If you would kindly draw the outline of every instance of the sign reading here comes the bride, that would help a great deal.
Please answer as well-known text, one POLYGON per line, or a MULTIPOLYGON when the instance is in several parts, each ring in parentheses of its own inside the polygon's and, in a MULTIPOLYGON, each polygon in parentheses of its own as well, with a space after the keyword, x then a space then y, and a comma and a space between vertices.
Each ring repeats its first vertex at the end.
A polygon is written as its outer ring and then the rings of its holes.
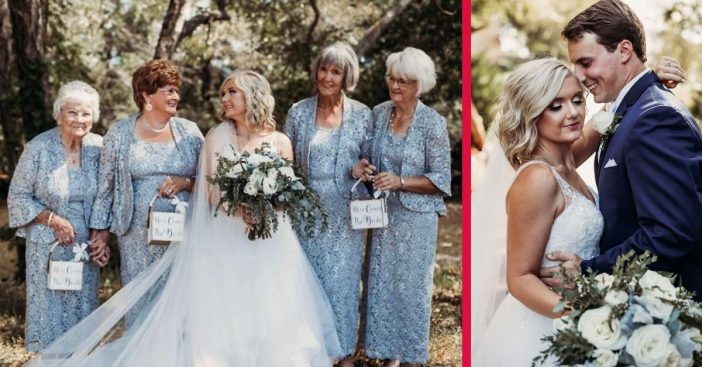
POLYGON ((351 220, 352 229, 380 228, 386 227, 388 223, 387 211, 385 199, 372 199, 370 200, 353 200, 350 202, 351 220))
POLYGON ((167 245, 172 241, 182 241, 183 237, 185 219, 183 214, 177 213, 156 212, 152 211, 149 218, 148 239, 148 243, 153 244, 167 245))

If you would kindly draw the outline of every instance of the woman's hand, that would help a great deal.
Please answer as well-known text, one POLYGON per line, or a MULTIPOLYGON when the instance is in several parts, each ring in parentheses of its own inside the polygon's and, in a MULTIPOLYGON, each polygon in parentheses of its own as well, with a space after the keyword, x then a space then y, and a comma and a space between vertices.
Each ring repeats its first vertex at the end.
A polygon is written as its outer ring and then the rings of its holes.
POLYGON ((73 228, 70 222, 54 213, 51 220, 50 227, 54 230, 55 236, 59 243, 63 245, 71 244, 75 242, 75 233, 73 228))
POLYGON ((373 178, 373 174, 377 168, 366 159, 362 159, 354 165, 352 169, 352 176, 356 179, 361 179, 365 182, 371 181, 373 178))
POLYGON ((664 56, 654 65, 653 69, 659 80, 668 88, 675 88, 679 84, 685 82, 686 78, 684 71, 677 60, 675 58, 664 56))
POLYGON ((391 172, 382 172, 375 176, 373 186, 377 190, 382 190, 380 191, 391 190, 400 190, 402 186, 401 180, 400 176, 396 175, 391 172))
POLYGON ((173 197, 181 191, 186 190, 190 191, 192 187, 191 188, 192 181, 189 177, 173 176, 167 176, 159 188, 158 191, 159 196, 164 197, 173 197))
POLYGON ((93 262, 99 266, 104 267, 108 262, 110 258, 110 250, 108 244, 109 234, 109 230, 100 230, 92 229, 90 238, 89 247, 89 254, 93 262))

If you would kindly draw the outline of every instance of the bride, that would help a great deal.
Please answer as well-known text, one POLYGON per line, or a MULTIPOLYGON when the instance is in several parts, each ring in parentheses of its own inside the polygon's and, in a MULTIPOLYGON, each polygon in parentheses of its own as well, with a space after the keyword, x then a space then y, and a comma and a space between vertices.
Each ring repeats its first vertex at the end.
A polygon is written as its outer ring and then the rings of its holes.
POLYGON ((220 196, 218 190, 207 182, 206 177, 215 171, 217 155, 231 155, 245 151, 252 152, 266 142, 282 156, 292 161, 292 145, 286 136, 276 131, 272 115, 274 103, 269 84, 263 76, 251 71, 237 71, 227 78, 220 89, 223 122, 211 129, 205 140, 186 226, 188 230, 182 242, 172 244, 162 259, 129 283, 102 306, 51 345, 28 365, 33 366, 278 366, 331 366, 334 359, 342 355, 329 302, 302 250, 288 220, 281 215, 278 230, 270 239, 249 241, 246 234, 247 225, 240 215, 230 217, 222 212, 212 215, 220 196), (117 339, 112 335, 120 332, 120 318, 143 297, 145 305, 134 324, 117 339), (158 282, 166 282, 161 291, 154 295, 152 289, 159 291, 158 282))
POLYGON ((576 253, 583 258, 590 258, 598 254, 598 244, 604 222, 597 206, 597 195, 588 188, 576 171, 576 167, 588 156, 581 151, 593 151, 600 139, 590 127, 584 135, 585 102, 584 89, 565 63, 553 58, 547 58, 524 63, 507 78, 497 130, 500 143, 510 164, 517 169, 515 178, 507 194, 507 252, 506 277, 509 293, 501 303, 486 330, 476 341, 477 347, 474 357, 474 366, 528 366, 543 348, 539 339, 552 331, 552 319, 562 315, 552 312, 560 297, 540 280, 538 274, 541 267, 549 265, 544 258, 544 253, 560 250, 576 253))

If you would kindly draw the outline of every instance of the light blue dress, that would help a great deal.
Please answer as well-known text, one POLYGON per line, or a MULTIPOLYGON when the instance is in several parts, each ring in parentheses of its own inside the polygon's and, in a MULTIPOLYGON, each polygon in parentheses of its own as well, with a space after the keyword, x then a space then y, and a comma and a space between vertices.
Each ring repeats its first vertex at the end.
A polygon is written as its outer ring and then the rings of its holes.
MULTIPOLYGON (((344 96, 342 124, 338 129, 323 129, 316 126, 316 110, 317 96, 296 103, 289 111, 285 129, 286 134, 291 138, 295 155, 295 162, 300 165, 307 176, 309 184, 320 196, 321 201, 329 217, 329 230, 309 238, 298 230, 300 242, 322 285, 333 309, 337 331, 344 356, 355 354, 358 332, 361 272, 366 231, 351 229, 349 202, 350 189, 355 182, 351 175, 351 169, 369 147, 371 130, 370 110, 364 105, 344 96)), ((367 196, 362 185, 355 197, 367 196)))
MULTIPOLYGON (((89 314, 98 306, 99 268, 91 262, 84 262, 82 290, 78 291, 49 290, 47 285, 48 273, 49 250, 55 239, 54 231, 47 226, 32 222, 43 209, 48 209, 71 223, 75 232, 77 243, 89 241, 88 221, 93 201, 96 196, 99 158, 103 138, 95 134, 89 134, 83 138, 81 152, 81 168, 69 168, 64 159, 58 128, 53 129, 39 135, 27 144, 14 173, 8 196, 10 227, 18 227, 17 235, 26 238, 26 276, 27 298, 25 336, 26 350, 33 352, 39 352, 89 314)), ((57 246, 51 256, 52 260, 73 260, 72 246, 57 246)))
MULTIPOLYGON (((194 122, 176 117, 171 118, 171 129, 174 139, 168 142, 158 143, 137 140, 134 136, 134 128, 137 115, 132 115, 128 119, 115 123, 105 136, 105 148, 101 157, 100 178, 100 188, 96 199, 90 224, 91 228, 103 229, 109 227, 111 231, 117 235, 120 253, 122 283, 126 284, 161 257, 168 248, 163 245, 151 245, 147 243, 148 208, 158 189, 167 176, 194 177, 200 150, 204 138, 194 122)), ((169 203, 170 199, 157 198, 154 203, 154 211, 172 212, 176 209, 169 203)), ((176 196, 181 200, 186 202, 191 194, 187 191, 181 191, 176 196)), ((131 316, 139 313, 139 307, 135 307, 127 318, 128 325, 134 321, 131 316)))
POLYGON ((450 152, 446 122, 437 112, 418 101, 413 121, 405 137, 392 134, 387 129, 392 103, 386 102, 373 109, 375 125, 371 161, 379 168, 379 172, 392 172, 397 175, 408 176, 426 176, 440 191, 436 194, 421 194, 398 191, 391 192, 387 199, 389 225, 385 228, 374 229, 371 242, 368 284, 368 300, 365 350, 368 357, 382 359, 396 359, 406 363, 426 363, 428 359, 433 274, 438 226, 438 216, 447 213, 442 197, 450 194, 450 152))

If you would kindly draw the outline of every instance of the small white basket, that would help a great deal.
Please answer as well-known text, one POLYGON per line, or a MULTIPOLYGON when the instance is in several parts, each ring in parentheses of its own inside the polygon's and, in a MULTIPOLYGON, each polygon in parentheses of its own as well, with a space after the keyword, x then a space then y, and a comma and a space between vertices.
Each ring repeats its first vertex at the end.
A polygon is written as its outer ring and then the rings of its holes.
POLYGON ((353 229, 357 229, 380 228, 387 227, 388 223, 387 207, 385 197, 372 199, 353 199, 353 195, 357 186, 363 181, 359 179, 352 187, 350 191, 351 195, 350 205, 351 221, 351 225, 353 229))

